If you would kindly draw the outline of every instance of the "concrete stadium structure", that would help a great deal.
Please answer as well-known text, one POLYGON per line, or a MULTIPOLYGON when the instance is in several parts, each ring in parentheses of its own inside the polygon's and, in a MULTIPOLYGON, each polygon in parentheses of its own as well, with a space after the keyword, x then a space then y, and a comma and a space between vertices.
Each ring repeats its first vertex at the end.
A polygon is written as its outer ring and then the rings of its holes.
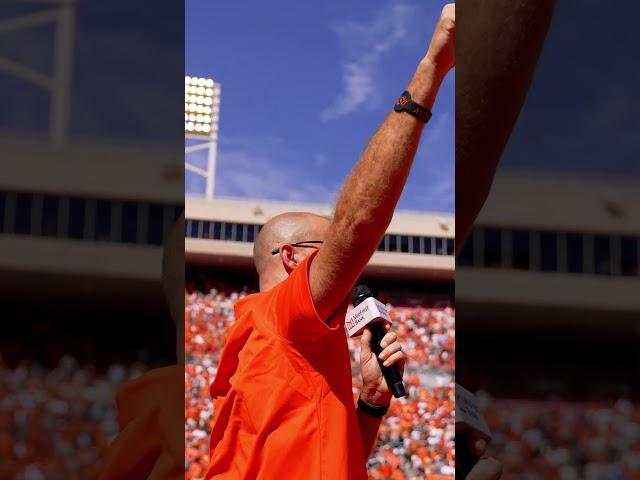
POLYGON ((637 323, 640 313, 640 268, 640 184, 635 180, 569 175, 534 174, 530 172, 511 172, 498 175, 486 204, 478 218, 474 230, 468 239, 457 262, 456 279, 456 300, 459 311, 458 321, 485 327, 489 323, 499 328, 517 323, 525 326, 530 319, 537 327, 564 324, 568 329, 599 325, 624 328, 637 323))
POLYGON ((5 171, 0 179, 0 269, 0 284, 4 291, 24 292, 39 288, 42 293, 58 297, 68 295, 80 296, 89 295, 114 299, 114 295, 131 297, 132 289, 155 292, 152 297, 162 301, 160 284, 162 245, 166 234, 182 210, 183 159, 179 156, 174 158, 167 150, 112 144, 74 144, 53 149, 49 143, 14 141, 2 143, 3 152, 11 152, 12 168, 5 171))
MULTIPOLYGON (((210 201, 202 199, 187 198, 185 204, 186 228, 185 250, 187 262, 216 267, 252 268, 252 243, 261 225, 274 216, 287 211, 307 211, 330 217, 332 213, 332 206, 316 204, 297 204, 258 200, 244 200, 218 199, 210 201)), ((454 254, 455 221, 452 215, 397 211, 378 250, 373 256, 366 272, 369 276, 440 281, 452 281, 455 264, 454 254)))
MULTIPOLYGON (((33 287, 34 278, 40 278, 51 288, 51 278, 66 280, 53 282, 62 290, 73 284, 84 292, 119 291, 125 296, 131 285, 155 289, 160 295, 162 241, 185 204, 186 221, 185 255, 187 263, 213 269, 220 267, 246 270, 251 267, 251 244, 261 224, 282 211, 304 210, 331 216, 331 205, 297 204, 259 200, 182 198, 183 158, 174 158, 165 151, 110 144, 76 144, 54 149, 49 145, 13 140, 2 145, 5 152, 12 152, 13 168, 5 172, 0 180, 0 279, 4 288, 20 290, 22 276, 33 287), (41 277, 29 275, 37 270, 41 277)), ((570 313, 576 319, 595 315, 607 319, 622 317, 634 321, 639 313, 640 206, 637 181, 615 179, 533 176, 529 173, 500 174, 473 232, 463 248, 455 274, 457 305, 472 316, 508 321, 517 308, 519 318, 540 316, 540 312, 570 313)), ((449 283, 454 279, 455 261, 452 250, 456 223, 452 215, 398 211, 365 273, 373 277, 449 283)))

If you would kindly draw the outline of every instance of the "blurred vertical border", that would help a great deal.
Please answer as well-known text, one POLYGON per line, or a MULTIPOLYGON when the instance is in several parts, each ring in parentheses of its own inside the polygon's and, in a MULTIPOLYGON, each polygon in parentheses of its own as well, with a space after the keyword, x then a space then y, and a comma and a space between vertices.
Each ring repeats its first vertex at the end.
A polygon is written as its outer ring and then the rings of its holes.
MULTIPOLYGON (((640 479, 640 267, 640 147, 637 86, 640 79, 640 66, 628 56, 640 39, 636 21, 640 8, 634 1, 615 6, 606 2, 558 0, 555 6, 537 61, 532 62, 517 46, 526 43, 525 32, 535 31, 535 22, 546 23, 546 15, 520 15, 528 2, 492 0, 481 5, 468 1, 458 1, 458 84, 469 88, 457 92, 457 146, 466 145, 469 137, 499 131, 503 144, 493 153, 479 148, 467 158, 483 163, 490 154, 500 159, 486 202, 467 236, 456 263, 457 341, 456 381, 475 391, 494 438, 489 452, 504 464, 503 479, 640 479), (514 71, 535 67, 511 126, 503 122, 518 88, 514 71), (513 54, 503 63, 478 64, 477 57, 463 54, 484 49, 513 54), (468 119, 479 112, 484 127, 461 130, 460 125, 474 126, 468 119), (482 22, 488 10, 493 14, 481 29, 465 28, 465 21, 482 22), (521 36, 506 33, 515 23, 521 36), (476 100, 484 109, 470 109, 476 100)), ((456 205, 481 205, 471 188, 462 188, 458 179, 456 205)))
MULTIPOLYGON (((157 375, 179 359, 176 347, 183 323, 172 321, 164 292, 176 292, 182 304, 183 277, 180 273, 171 275, 169 288, 163 291, 163 244, 184 208, 182 100, 184 65, 184 6, 182 2, 59 0, 6 0, 0 6, 0 90, 2 94, 0 113, 0 291, 2 310, 0 356, 0 479, 148 478, 141 466, 131 467, 149 445, 130 443, 128 451, 113 452, 113 441, 126 431, 132 439, 130 422, 158 409, 147 393, 162 386, 163 396, 182 403, 182 378, 157 375), (146 391, 147 398, 131 393, 146 391)), ((164 254, 183 256, 183 234, 164 254)), ((182 406, 175 421, 182 440, 182 406)), ((163 432, 176 432, 166 425, 156 427, 163 432)))

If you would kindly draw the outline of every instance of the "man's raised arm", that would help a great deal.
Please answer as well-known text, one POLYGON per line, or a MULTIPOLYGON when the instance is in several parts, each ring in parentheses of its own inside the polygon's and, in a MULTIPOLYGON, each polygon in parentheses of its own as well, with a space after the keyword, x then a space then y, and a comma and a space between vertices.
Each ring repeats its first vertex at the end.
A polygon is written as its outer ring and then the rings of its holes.
POLYGON ((458 44, 458 57, 462 59, 456 71, 456 252, 460 251, 469 232, 489 193, 496 169, 526 96, 551 19, 554 8, 555 0, 494 0, 481 2, 469 0, 460 5, 461 34, 458 44))
MULTIPOLYGON (((310 287, 318 315, 326 321, 344 300, 377 247, 389 224, 409 173, 424 126, 422 121, 406 113, 393 111, 389 114, 373 136, 343 187, 337 203, 333 220, 325 239, 324 244, 310 268, 310 287)), ((451 4, 444 7, 425 57, 420 62, 407 88, 412 100, 431 110, 441 83, 447 72, 455 65, 455 6, 451 4)))

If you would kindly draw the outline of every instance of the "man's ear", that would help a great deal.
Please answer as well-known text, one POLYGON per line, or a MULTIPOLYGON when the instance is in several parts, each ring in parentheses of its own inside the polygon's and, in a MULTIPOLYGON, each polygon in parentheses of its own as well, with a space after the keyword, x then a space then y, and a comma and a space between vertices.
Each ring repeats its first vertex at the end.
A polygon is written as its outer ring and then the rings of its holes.
POLYGON ((297 262, 294 256, 294 247, 289 244, 285 244, 281 247, 279 255, 285 270, 289 273, 297 266, 297 262))

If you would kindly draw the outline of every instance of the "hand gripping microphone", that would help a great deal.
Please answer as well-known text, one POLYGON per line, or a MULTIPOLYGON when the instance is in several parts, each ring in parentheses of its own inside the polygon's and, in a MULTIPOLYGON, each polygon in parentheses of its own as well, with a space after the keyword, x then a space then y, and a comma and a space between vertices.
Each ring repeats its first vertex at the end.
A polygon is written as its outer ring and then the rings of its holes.
POLYGON ((352 298, 353 309, 348 312, 346 317, 345 324, 348 335, 352 337, 357 336, 361 334, 365 326, 368 326, 372 335, 371 347, 378 360, 381 370, 388 386, 394 397, 398 398, 406 396, 406 391, 402 381, 402 376, 400 370, 397 365, 385 366, 378 356, 384 349, 379 345, 386 333, 384 326, 385 322, 392 323, 385 305, 374 298, 372 293, 368 287, 364 285, 358 285, 354 290, 352 298))

